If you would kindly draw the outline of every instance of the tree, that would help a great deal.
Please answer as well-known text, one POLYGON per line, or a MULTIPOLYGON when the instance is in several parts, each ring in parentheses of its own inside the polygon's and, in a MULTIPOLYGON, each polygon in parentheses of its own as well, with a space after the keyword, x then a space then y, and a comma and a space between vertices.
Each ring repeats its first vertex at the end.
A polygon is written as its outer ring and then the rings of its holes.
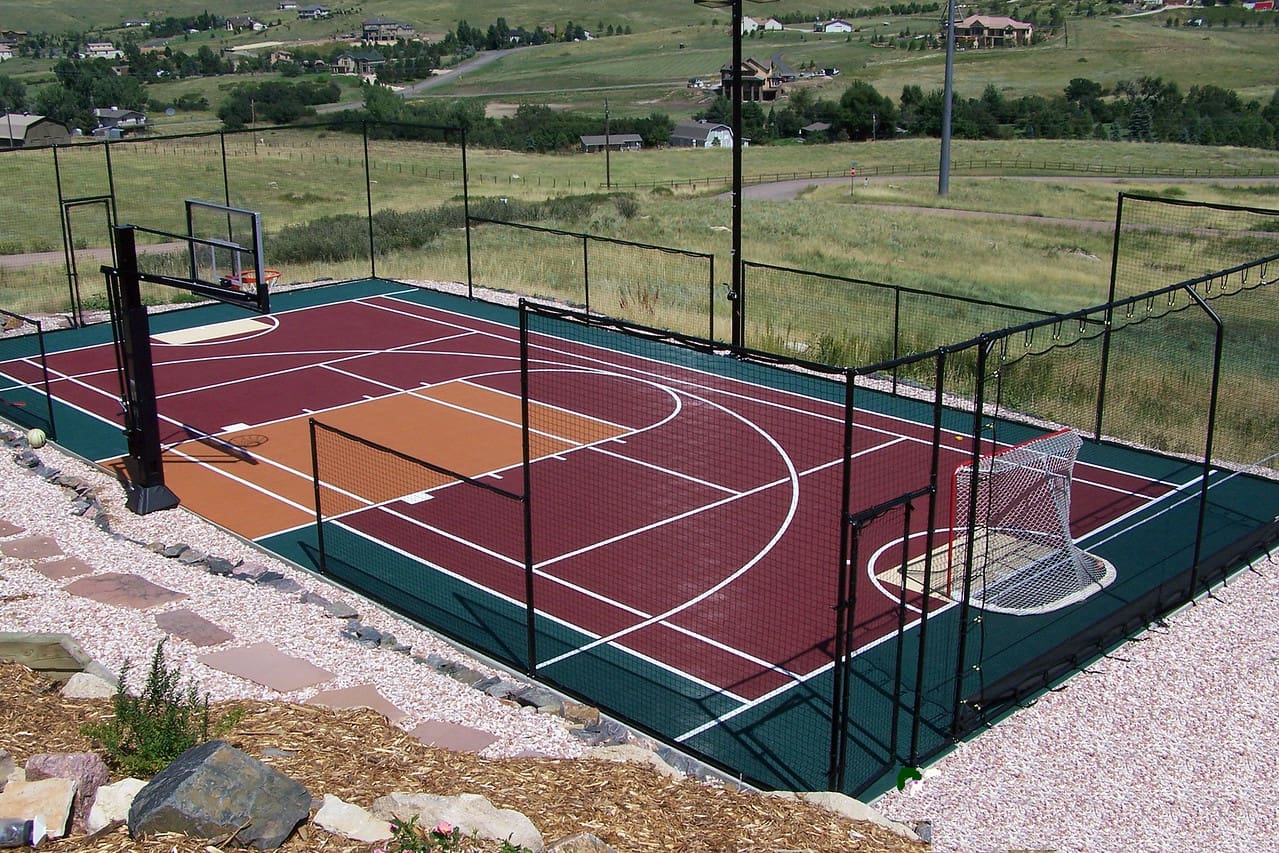
POLYGON ((850 139, 868 140, 875 137, 879 126, 892 127, 896 120, 896 109, 891 99, 882 95, 865 81, 857 80, 847 87, 840 99, 839 110, 832 130, 837 133, 844 130, 850 139))
POLYGON ((7 112, 16 112, 27 109, 27 96, 25 84, 21 81, 7 76, 0 75, 0 111, 7 112))

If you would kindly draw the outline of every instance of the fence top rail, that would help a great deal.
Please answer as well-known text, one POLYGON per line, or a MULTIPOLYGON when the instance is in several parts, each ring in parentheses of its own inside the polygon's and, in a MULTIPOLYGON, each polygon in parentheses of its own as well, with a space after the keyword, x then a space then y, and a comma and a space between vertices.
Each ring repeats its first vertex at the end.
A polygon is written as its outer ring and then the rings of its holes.
MULTIPOLYGON (((848 369, 852 374, 863 376, 892 370, 903 366, 978 347, 987 347, 1018 334, 1026 334, 1038 329, 1077 321, 1081 326, 1096 325, 1099 331, 1113 327, 1112 319, 1117 310, 1144 303, 1153 303, 1160 297, 1170 298, 1178 292, 1185 291, 1189 293, 1189 303, 1198 305, 1215 319, 1214 313, 1197 289, 1199 285, 1279 261, 1278 253, 1136 295, 1066 313, 1058 314, 997 330, 989 331, 967 340, 945 345, 927 351, 848 369)), ((1249 289, 1265 286, 1274 280, 1260 281, 1249 289)))
POLYGON ((1050 311, 979 299, 960 295, 940 293, 905 286, 873 281, 827 273, 822 273, 766 263, 743 260, 743 266, 770 270, 880 288, 910 294, 980 306, 1016 311, 1048 318, 1058 316, 1050 311))
POLYGON ((472 485, 511 500, 522 502, 527 498, 523 495, 512 492, 492 484, 415 457, 336 427, 310 417, 308 421, 312 428, 335 434, 347 440, 395 457, 409 464, 421 467, 440 475, 472 485))
POLYGON ((624 239, 571 231, 510 221, 499 220, 476 216, 468 216, 468 222, 474 222, 492 224, 527 230, 607 243, 698 258, 712 258, 714 254, 672 247, 641 243, 624 239))
POLYGON ((1222 211, 1250 213, 1264 215, 1279 216, 1279 209, 1273 209, 1234 205, 1230 204, 1177 199, 1126 192, 1120 191, 1119 196, 1121 200, 1128 200, 1143 201, 1187 207, 1204 208, 1222 211))

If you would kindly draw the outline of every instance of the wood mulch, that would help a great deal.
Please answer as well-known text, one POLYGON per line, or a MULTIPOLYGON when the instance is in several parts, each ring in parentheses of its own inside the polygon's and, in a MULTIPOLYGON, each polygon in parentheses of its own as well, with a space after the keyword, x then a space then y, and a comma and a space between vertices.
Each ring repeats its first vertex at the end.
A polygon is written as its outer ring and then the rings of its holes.
MULTIPOLYGON (((873 824, 853 822, 811 804, 789 801, 663 776, 648 766, 595 760, 508 759, 494 760, 428 747, 371 711, 341 711, 309 706, 251 701, 216 703, 214 715, 239 707, 244 717, 223 739, 304 784, 316 799, 327 793, 368 808, 375 798, 394 791, 484 795, 500 808, 516 809, 529 817, 549 842, 579 832, 590 831, 620 851, 716 851, 827 851, 843 853, 914 853, 928 849, 873 824)), ((79 732, 84 723, 111 714, 111 700, 68 700, 59 695, 58 684, 15 663, 0 662, 0 742, 20 767, 30 755, 43 752, 90 751, 95 747, 79 732)), ((219 853, 217 843, 169 835, 146 840, 132 840, 124 827, 115 827, 93 837, 72 837, 42 844, 41 850, 164 853, 219 853)), ((292 834, 281 850, 367 853, 374 846, 342 839, 307 823, 292 834)))

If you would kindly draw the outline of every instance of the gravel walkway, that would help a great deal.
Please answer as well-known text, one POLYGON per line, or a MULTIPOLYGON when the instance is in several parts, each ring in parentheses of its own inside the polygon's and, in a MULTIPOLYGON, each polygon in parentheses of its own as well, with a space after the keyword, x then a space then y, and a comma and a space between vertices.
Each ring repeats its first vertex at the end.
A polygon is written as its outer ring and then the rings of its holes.
POLYGON ((346 622, 326 615, 319 605, 301 603, 299 593, 288 593, 213 574, 152 552, 138 543, 186 544, 211 555, 253 564, 280 573, 330 601, 348 604, 359 612, 361 622, 392 633, 417 656, 437 654, 488 675, 504 674, 467 657, 438 638, 356 595, 272 558, 181 508, 138 516, 125 508, 123 488, 99 470, 48 446, 36 452, 46 465, 93 483, 114 537, 90 520, 72 515, 71 493, 14 464, 7 448, 0 457, 0 519, 25 528, 21 536, 50 536, 66 554, 90 565, 96 572, 132 573, 189 597, 143 610, 107 605, 63 591, 69 580, 53 581, 33 569, 36 561, 5 557, 0 562, 0 630, 69 633, 93 658, 114 674, 127 657, 132 662, 131 685, 139 688, 156 645, 167 634, 155 624, 156 613, 181 609, 191 610, 236 635, 232 641, 202 648, 183 641, 166 642, 165 655, 214 700, 237 698, 302 702, 319 692, 369 683, 408 716, 396 724, 409 731, 427 721, 443 721, 480 729, 497 739, 479 754, 494 758, 534 753, 550 757, 577 758, 586 752, 581 740, 573 737, 559 718, 511 706, 414 661, 411 656, 386 649, 368 649, 339 634, 346 622), (332 681, 283 694, 200 663, 198 656, 266 641, 285 654, 304 659, 337 675, 332 681))
POLYGON ((999 851, 1030 848, 1105 853, 1279 852, 1279 562, 1273 553, 1197 604, 1184 609, 1068 681, 1064 689, 1049 694, 937 762, 923 783, 904 792, 892 792, 875 803, 888 817, 905 822, 932 820, 934 849, 942 851, 999 851))

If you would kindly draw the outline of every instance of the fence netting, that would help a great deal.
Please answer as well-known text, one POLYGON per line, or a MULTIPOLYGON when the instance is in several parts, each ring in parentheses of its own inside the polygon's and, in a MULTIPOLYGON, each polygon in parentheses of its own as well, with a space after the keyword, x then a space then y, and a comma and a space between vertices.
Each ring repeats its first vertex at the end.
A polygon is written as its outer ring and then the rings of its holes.
POLYGON ((468 221, 472 250, 471 283, 476 286, 515 291, 526 296, 579 306, 591 313, 693 336, 713 338, 728 334, 727 292, 714 285, 714 255, 502 220, 474 216, 468 221), (718 321, 722 328, 716 329, 717 302, 721 303, 718 321))

